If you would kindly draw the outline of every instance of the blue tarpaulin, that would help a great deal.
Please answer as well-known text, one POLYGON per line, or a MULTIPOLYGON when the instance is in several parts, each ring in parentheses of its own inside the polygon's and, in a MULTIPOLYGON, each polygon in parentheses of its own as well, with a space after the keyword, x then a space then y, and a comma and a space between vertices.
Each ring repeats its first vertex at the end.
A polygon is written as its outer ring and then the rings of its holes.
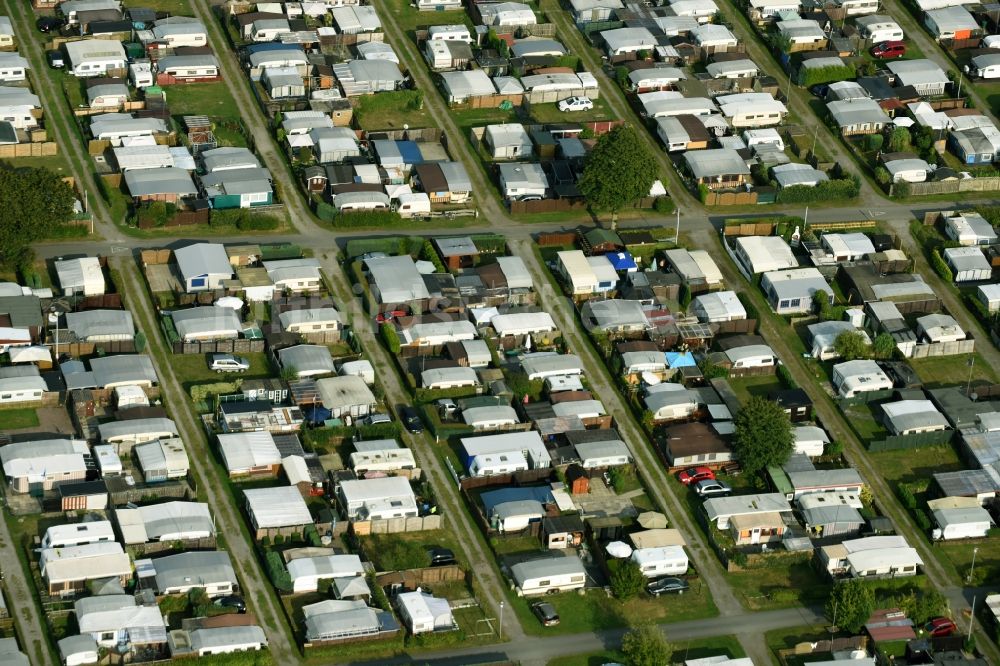
POLYGON ((666 352, 665 355, 667 364, 670 369, 674 369, 686 367, 694 367, 697 365, 692 353, 688 352, 666 352))

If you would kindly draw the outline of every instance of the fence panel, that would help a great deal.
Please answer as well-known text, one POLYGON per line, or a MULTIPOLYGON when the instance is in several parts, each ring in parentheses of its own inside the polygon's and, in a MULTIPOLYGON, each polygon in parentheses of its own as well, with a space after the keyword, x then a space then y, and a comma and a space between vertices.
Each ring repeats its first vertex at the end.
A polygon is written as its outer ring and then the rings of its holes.
POLYGON ((889 436, 881 440, 872 440, 867 443, 867 450, 874 452, 920 448, 922 447, 946 444, 950 442, 954 431, 945 430, 933 432, 889 436))
POLYGON ((965 354, 969 354, 974 351, 975 343, 974 339, 970 338, 965 340, 951 342, 924 344, 919 344, 914 347, 911 358, 923 358, 965 354))

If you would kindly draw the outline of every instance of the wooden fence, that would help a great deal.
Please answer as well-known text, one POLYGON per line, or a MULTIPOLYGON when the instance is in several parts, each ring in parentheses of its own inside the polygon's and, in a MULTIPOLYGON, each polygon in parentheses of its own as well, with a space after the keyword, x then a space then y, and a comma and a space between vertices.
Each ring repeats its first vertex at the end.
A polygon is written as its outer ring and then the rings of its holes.
POLYGON ((173 353, 178 354, 234 353, 260 353, 265 351, 265 341, 261 339, 239 339, 235 340, 226 340, 199 342, 175 342, 172 346, 173 353))
POLYGON ((548 232, 546 233, 539 233, 536 237, 536 243, 540 246, 554 246, 573 245, 578 235, 574 232, 548 232))
POLYGON ((376 575, 375 580, 377 585, 381 587, 392 585, 403 585, 411 590, 421 586, 444 582, 465 581, 466 575, 461 567, 457 565, 445 566, 418 568, 392 572, 387 572, 376 575))
MULTIPOLYGON (((136 349, 134 341, 128 340, 124 341, 94 342, 65 342, 61 339, 58 345, 53 344, 57 355, 68 354, 72 357, 90 356, 100 350, 107 354, 113 354, 136 353, 136 349)), ((63 335, 69 337, 67 332, 63 331, 63 335)))
POLYGON ((760 222, 730 223, 727 220, 723 228, 723 232, 725 236, 770 236, 774 233, 775 224, 771 222, 760 222))
POLYGON ((706 193, 704 203, 708 206, 752 205, 758 203, 758 193, 755 191, 746 192, 742 191, 724 192, 710 191, 706 193))
POLYGON ((213 550, 217 548, 217 539, 213 536, 204 538, 151 542, 126 546, 126 551, 132 556, 133 560, 173 551, 198 550, 213 550))
POLYGON ((947 181, 916 183, 909 183, 909 189, 910 195, 916 196, 959 193, 966 192, 983 192, 1000 190, 1000 177, 983 177, 979 178, 963 179, 947 181))
POLYGON ((523 101, 523 94, 518 94, 504 95, 496 94, 494 95, 484 95, 469 97, 465 102, 459 103, 455 102, 449 103, 449 107, 456 110, 484 109, 495 109, 505 102, 509 102, 515 106, 520 106, 523 101))
POLYGON ((145 109, 146 106, 145 101, 126 101, 121 105, 99 107, 95 106, 87 107, 77 107, 73 109, 73 114, 78 117, 83 117, 113 112, 130 112, 145 109))
POLYGON ((493 486, 505 486, 533 484, 550 479, 553 472, 551 468, 536 469, 520 471, 509 473, 484 476, 464 477, 460 479, 459 484, 463 490, 468 490, 493 486))
POLYGON ((871 440, 867 442, 866 447, 869 451, 880 452, 894 450, 911 449, 946 444, 951 441, 953 434, 952 430, 945 430, 932 432, 918 433, 903 435, 892 435, 880 440, 871 440))
POLYGON ((5 159, 10 159, 28 157, 34 157, 53 156, 58 154, 58 144, 51 141, 33 143, 23 143, 0 146, 0 158, 5 159))
POLYGON ((953 355, 971 354, 974 351, 975 341, 972 337, 967 339, 958 341, 924 344, 919 344, 914 347, 912 353, 908 358, 926 358, 953 355))
POLYGON ((130 503, 148 502, 149 498, 183 500, 189 499, 192 495, 190 487, 182 481, 166 481, 168 482, 111 490, 109 494, 110 505, 120 506, 130 503))
POLYGON ((371 534, 388 534, 425 531, 440 529, 442 525, 442 517, 439 513, 420 517, 397 518, 384 520, 352 521, 351 527, 356 536, 365 536, 371 534))

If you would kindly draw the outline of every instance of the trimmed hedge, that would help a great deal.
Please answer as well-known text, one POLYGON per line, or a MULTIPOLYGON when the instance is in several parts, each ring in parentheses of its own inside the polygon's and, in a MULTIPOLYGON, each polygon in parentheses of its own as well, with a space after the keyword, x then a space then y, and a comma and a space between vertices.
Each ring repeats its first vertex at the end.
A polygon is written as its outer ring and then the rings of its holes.
POLYGON ((270 214, 253 212, 249 209, 238 209, 212 210, 209 217, 209 225, 215 227, 234 227, 240 230, 274 230, 280 226, 280 220, 270 214))
POLYGON ((855 175, 850 178, 836 179, 821 182, 814 186, 796 185, 781 189, 777 195, 777 202, 782 203, 809 203, 839 199, 852 199, 858 197, 860 181, 855 175))
POLYGON ((376 228, 380 229, 400 227, 409 223, 394 211, 381 210, 379 211, 362 211, 347 213, 338 213, 331 221, 332 226, 339 228, 376 228))
POLYGON ((943 279, 950 283, 954 281, 954 277, 952 272, 947 263, 940 254, 939 250, 935 248, 931 253, 930 258, 930 262, 936 273, 943 279))
POLYGON ((855 78, 856 74, 855 69, 846 65, 833 65, 816 68, 811 68, 799 67, 798 84, 804 87, 841 81, 855 78))

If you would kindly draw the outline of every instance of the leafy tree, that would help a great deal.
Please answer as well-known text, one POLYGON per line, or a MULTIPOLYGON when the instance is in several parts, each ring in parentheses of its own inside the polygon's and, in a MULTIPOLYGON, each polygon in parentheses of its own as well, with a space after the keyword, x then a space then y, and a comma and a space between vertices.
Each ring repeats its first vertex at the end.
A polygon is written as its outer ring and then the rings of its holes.
POLYGON ((823 289, 815 291, 812 298, 813 308, 817 313, 821 320, 827 321, 830 309, 830 295, 823 289))
POLYGON ((884 142, 884 137, 880 134, 869 134, 866 139, 867 149, 871 152, 875 152, 879 150, 882 146, 884 142))
POLYGON ((750 398, 735 417, 734 424, 733 451, 743 467, 748 473, 753 474, 762 470, 771 465, 780 465, 787 461, 794 449, 794 439, 790 421, 787 415, 777 403, 770 401, 756 394, 750 398))
POLYGON ((638 626, 627 632, 622 639, 622 651, 624 663, 628 666, 666 666, 669 662, 669 656, 674 650, 663 634, 655 625, 648 624, 638 626))
POLYGON ((0 191, 9 195, 4 198, 4 205, 0 207, 0 264, 10 268, 20 268, 30 263, 32 255, 31 244, 47 236, 72 218, 75 198, 73 190, 54 173, 46 169, 33 168, 15 169, 4 163, 0 163, 0 191))
POLYGON ((905 150, 910 146, 910 134, 909 129, 902 127, 895 127, 890 135, 888 143, 888 148, 890 152, 897 152, 905 150))
POLYGON ((825 607, 826 617, 831 623, 851 633, 856 633, 870 617, 876 605, 875 595, 872 587, 861 580, 848 580, 835 585, 825 607))
POLYGON ((636 596, 641 592, 646 581, 639 566, 635 562, 618 560, 618 566, 612 572, 610 576, 610 582, 612 591, 615 597, 621 600, 625 600, 630 599, 636 596))
POLYGON ((842 359, 846 361, 870 358, 872 353, 871 346, 866 340, 864 335, 859 331, 850 330, 841 332, 834 341, 834 349, 842 359))
POLYGON ((587 158, 583 173, 579 181, 579 188, 591 207, 610 211, 612 215, 612 228, 616 228, 618 212, 625 206, 647 195, 657 175, 655 158, 635 130, 630 125, 622 125, 601 136, 587 158))
POLYGON ((892 177, 886 167, 879 165, 875 170, 875 177, 877 182, 884 187, 888 185, 891 181, 892 177))

